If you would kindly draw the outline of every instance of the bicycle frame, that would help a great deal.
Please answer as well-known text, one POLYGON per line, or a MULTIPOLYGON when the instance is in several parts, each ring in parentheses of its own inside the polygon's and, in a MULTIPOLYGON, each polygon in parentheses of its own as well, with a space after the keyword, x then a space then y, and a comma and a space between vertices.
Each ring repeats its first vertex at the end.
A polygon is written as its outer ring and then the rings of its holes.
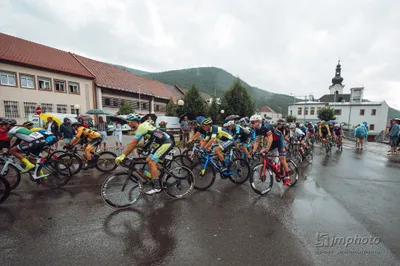
MULTIPOLYGON (((14 160, 15 156, 11 155, 9 156, 8 156, 6 160, 3 157, 2 159, 5 164, 4 165, 0 173, 3 176, 5 176, 9 165, 11 165, 18 169, 18 171, 22 173, 24 170, 20 165, 14 162, 14 160)), ((36 157, 36 161, 35 168, 33 174, 30 172, 24 174, 26 174, 36 180, 50 176, 48 174, 46 175, 39 175, 38 177, 38 169, 41 165, 43 167, 44 158, 41 153, 40 155, 36 157)))
MULTIPOLYGON (((211 163, 214 168, 220 173, 222 173, 221 170, 221 169, 218 164, 217 161, 216 162, 214 158, 217 156, 214 153, 212 158, 210 151, 205 158, 205 163, 204 161, 202 172, 201 170, 202 175, 204 175, 207 167, 208 163, 211 163)), ((232 148, 231 150, 228 155, 228 156, 224 161, 223 163, 225 163, 231 159, 233 152, 232 148)), ((228 176, 233 174, 235 172, 226 172, 228 173, 224 173, 224 175, 228 176)))

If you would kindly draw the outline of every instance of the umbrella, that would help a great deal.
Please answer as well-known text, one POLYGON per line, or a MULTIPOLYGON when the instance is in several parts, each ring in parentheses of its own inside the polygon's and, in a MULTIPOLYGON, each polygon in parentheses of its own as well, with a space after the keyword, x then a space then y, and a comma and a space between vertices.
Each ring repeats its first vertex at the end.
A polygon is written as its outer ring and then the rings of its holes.
POLYGON ((80 115, 76 117, 74 117, 78 120, 80 118, 81 118, 85 121, 88 121, 93 120, 91 116, 87 115, 80 115))
POLYGON ((229 121, 230 120, 234 120, 240 118, 240 116, 236 115, 231 115, 227 117, 224 119, 229 121))
POLYGON ((41 113, 40 116, 41 119, 45 121, 47 121, 47 120, 49 117, 53 119, 53 121, 54 121, 59 125, 63 124, 62 123, 62 122, 57 116, 50 114, 45 113, 41 113))
POLYGON ((127 124, 128 122, 125 118, 117 116, 109 116, 107 117, 111 120, 109 121, 116 122, 117 122, 121 124, 122 125, 127 124))
POLYGON ((109 114, 100 109, 92 109, 88 111, 87 114, 91 114, 104 115, 109 115, 109 114))
POLYGON ((155 122, 157 120, 157 116, 154 114, 148 114, 144 115, 141 121, 143 122, 150 119, 151 120, 155 122))

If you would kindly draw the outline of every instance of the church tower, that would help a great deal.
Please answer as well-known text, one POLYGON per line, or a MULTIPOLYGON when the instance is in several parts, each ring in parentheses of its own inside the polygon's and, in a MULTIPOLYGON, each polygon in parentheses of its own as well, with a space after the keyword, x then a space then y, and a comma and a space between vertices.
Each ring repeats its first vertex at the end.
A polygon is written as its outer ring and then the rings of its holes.
POLYGON ((343 78, 341 76, 341 70, 340 59, 336 67, 336 71, 335 76, 332 80, 332 84, 329 88, 330 90, 330 94, 334 94, 338 95, 339 94, 343 94, 343 90, 344 86, 342 83, 343 82, 343 78))

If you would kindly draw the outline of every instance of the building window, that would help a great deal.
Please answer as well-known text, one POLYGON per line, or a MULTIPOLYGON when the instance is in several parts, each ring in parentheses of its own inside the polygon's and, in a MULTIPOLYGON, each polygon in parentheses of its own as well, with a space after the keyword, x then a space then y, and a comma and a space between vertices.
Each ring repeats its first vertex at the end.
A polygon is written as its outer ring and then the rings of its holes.
POLYGON ((365 114, 365 109, 360 109, 360 116, 364 116, 365 114))
POLYGON ((79 94, 79 83, 73 82, 68 82, 69 87, 69 91, 70 93, 79 94))
POLYGON ((147 109, 147 104, 148 103, 144 102, 142 104, 142 109, 145 109, 143 110, 147 109))
POLYGON ((48 78, 38 77, 38 84, 39 90, 43 90, 50 91, 52 90, 51 84, 51 80, 48 78))
POLYGON ((42 103, 41 106, 43 114, 44 113, 48 113, 51 112, 49 113, 53 112, 53 104, 46 103, 42 103))
POLYGON ((370 124, 369 129, 370 130, 372 130, 373 132, 374 128, 375 125, 374 124, 370 124))
POLYGON ((293 111, 291 109, 290 111, 290 115, 293 115, 293 111))
POLYGON ((66 114, 67 112, 67 105, 57 104, 57 113, 62 113, 66 114))
POLYGON ((341 115, 342 114, 342 110, 340 109, 335 109, 334 112, 335 115, 341 115))
POLYGON ((72 114, 76 114, 76 110, 74 105, 70 105, 71 113, 72 114))
POLYGON ((310 115, 315 115, 315 107, 311 107, 310 110, 310 115))
POLYGON ((65 92, 65 81, 59 80, 54 80, 55 90, 55 91, 60 92, 65 92))
POLYGON ((37 105, 35 102, 23 102, 24 108, 25 119, 26 118, 30 117, 29 116, 29 114, 34 114, 36 113, 36 109, 37 105))
POLYGON ((304 111, 306 116, 307 114, 308 116, 308 107, 303 108, 306 110, 304 111))
POLYGON ((374 116, 376 115, 376 109, 372 109, 371 111, 371 115, 374 116))
POLYGON ((159 105, 155 105, 155 111, 158 112, 160 108, 160 106, 159 105))
POLYGON ((10 118, 18 118, 20 117, 19 113, 18 102, 16 101, 4 101, 5 115, 5 117, 10 118))
POLYGON ((298 107, 298 115, 302 115, 302 108, 300 107, 298 107))
POLYGON ((1 85, 10 86, 16 86, 16 80, 15 75, 14 73, 6 72, 0 72, 0 83, 1 85))
POLYGON ((34 76, 29 75, 25 75, 21 74, 20 77, 20 85, 22 88, 35 89, 35 80, 34 76))
POLYGON ((107 106, 111 106, 111 102, 110 98, 105 98, 104 105, 107 106))

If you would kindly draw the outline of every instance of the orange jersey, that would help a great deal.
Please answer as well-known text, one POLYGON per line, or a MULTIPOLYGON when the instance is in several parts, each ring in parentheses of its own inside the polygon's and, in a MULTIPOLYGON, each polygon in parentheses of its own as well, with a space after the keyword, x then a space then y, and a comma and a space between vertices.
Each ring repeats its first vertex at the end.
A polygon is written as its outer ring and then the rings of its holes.
POLYGON ((88 140, 93 140, 93 139, 101 137, 100 133, 97 132, 86 128, 82 126, 80 126, 77 131, 76 137, 79 138, 81 138, 82 135, 88 138, 88 140))

